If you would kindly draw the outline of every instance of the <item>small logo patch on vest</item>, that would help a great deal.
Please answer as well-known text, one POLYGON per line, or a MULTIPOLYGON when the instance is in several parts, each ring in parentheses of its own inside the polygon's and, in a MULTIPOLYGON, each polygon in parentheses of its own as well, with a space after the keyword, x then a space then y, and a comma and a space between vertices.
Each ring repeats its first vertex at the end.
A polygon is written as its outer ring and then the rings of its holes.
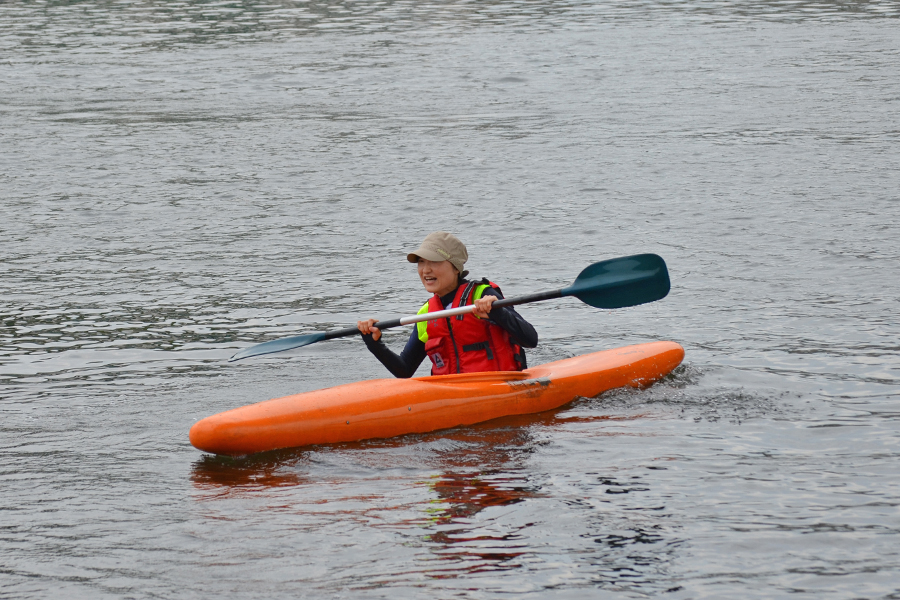
POLYGON ((445 364, 440 354, 439 353, 435 353, 431 355, 431 357, 433 362, 436 367, 441 368, 445 366, 445 364))

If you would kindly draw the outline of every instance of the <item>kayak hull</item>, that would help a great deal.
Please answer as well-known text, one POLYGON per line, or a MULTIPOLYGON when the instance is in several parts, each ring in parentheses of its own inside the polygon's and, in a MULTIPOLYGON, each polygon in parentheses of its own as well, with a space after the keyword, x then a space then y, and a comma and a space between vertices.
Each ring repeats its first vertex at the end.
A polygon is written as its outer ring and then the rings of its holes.
POLYGON ((592 397, 614 388, 647 386, 672 371, 684 358, 684 349, 674 342, 654 342, 598 352, 536 366, 521 372, 490 372, 403 379, 385 379, 365 381, 269 400, 220 413, 198 421, 190 430, 190 441, 196 448, 209 453, 237 456, 283 448, 391 437, 412 433, 421 433, 478 423, 505 416, 535 413, 557 408, 578 397, 592 397))

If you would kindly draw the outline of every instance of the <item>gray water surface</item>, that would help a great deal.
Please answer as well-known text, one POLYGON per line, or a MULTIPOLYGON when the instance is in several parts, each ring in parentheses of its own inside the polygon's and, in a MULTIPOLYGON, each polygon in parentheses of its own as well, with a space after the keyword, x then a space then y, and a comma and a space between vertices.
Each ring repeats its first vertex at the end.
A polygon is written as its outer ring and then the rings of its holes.
MULTIPOLYGON (((900 598, 900 66, 900 2, 712 1, 185 2, 5 2, 0 5, 0 595, 6 598, 774 598, 900 598), (683 344, 684 366, 651 389, 612 392, 546 413, 436 433, 227 459, 205 455, 190 446, 186 432, 200 418, 244 404, 388 374, 357 339, 334 340, 293 352, 228 364, 236 350, 268 339, 413 313, 427 297, 404 253, 437 228, 453 231, 468 244, 472 275, 492 277, 508 296, 563 287, 591 261, 653 251, 668 261, 674 288, 664 301, 604 312, 569 299, 521 308, 542 337, 531 364, 662 338, 683 344)), ((385 337, 399 351, 409 330, 396 330, 385 337)))

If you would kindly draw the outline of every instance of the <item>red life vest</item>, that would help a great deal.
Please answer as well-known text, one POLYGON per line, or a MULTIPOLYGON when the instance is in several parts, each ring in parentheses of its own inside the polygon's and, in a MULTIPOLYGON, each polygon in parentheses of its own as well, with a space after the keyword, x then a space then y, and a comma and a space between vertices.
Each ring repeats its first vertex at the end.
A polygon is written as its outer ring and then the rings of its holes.
MULTIPOLYGON (((519 345, 513 342, 508 332, 488 320, 475 317, 471 312, 463 315, 419 323, 418 338, 425 343, 425 350, 432 363, 431 375, 493 371, 522 371, 525 367, 524 353, 519 345)), ((488 286, 500 289, 495 283, 484 280, 459 286, 450 308, 472 304, 488 286)), ((421 308, 420 313, 444 310, 440 297, 435 295, 421 308)))

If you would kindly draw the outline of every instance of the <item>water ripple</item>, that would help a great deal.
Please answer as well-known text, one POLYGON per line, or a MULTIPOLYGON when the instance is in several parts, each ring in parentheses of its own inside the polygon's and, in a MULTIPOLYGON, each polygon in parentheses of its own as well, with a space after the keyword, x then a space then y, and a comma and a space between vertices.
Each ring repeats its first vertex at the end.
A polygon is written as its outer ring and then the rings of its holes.
MULTIPOLYGON (((898 518, 900 245, 897 2, 707 1, 202 2, 15 2, 0 3, 0 533, 1 592, 10 597, 346 597, 355 598, 642 597, 889 597, 896 592, 898 518), (438 227, 458 232, 469 246, 471 272, 500 282, 507 296, 563 287, 590 261, 638 252, 658 252, 669 264, 674 288, 664 302, 600 312, 571 299, 521 307, 542 338, 528 360, 535 364, 632 343, 673 338, 688 350, 685 364, 652 388, 611 391, 549 412, 394 439, 286 450, 238 459, 204 456, 189 445, 187 431, 200 417, 269 398, 387 375, 357 339, 336 340, 269 357, 227 364, 235 349, 269 339, 415 312, 425 299, 405 252, 438 227)), ((410 331, 397 329, 385 337, 397 349, 410 331)))

